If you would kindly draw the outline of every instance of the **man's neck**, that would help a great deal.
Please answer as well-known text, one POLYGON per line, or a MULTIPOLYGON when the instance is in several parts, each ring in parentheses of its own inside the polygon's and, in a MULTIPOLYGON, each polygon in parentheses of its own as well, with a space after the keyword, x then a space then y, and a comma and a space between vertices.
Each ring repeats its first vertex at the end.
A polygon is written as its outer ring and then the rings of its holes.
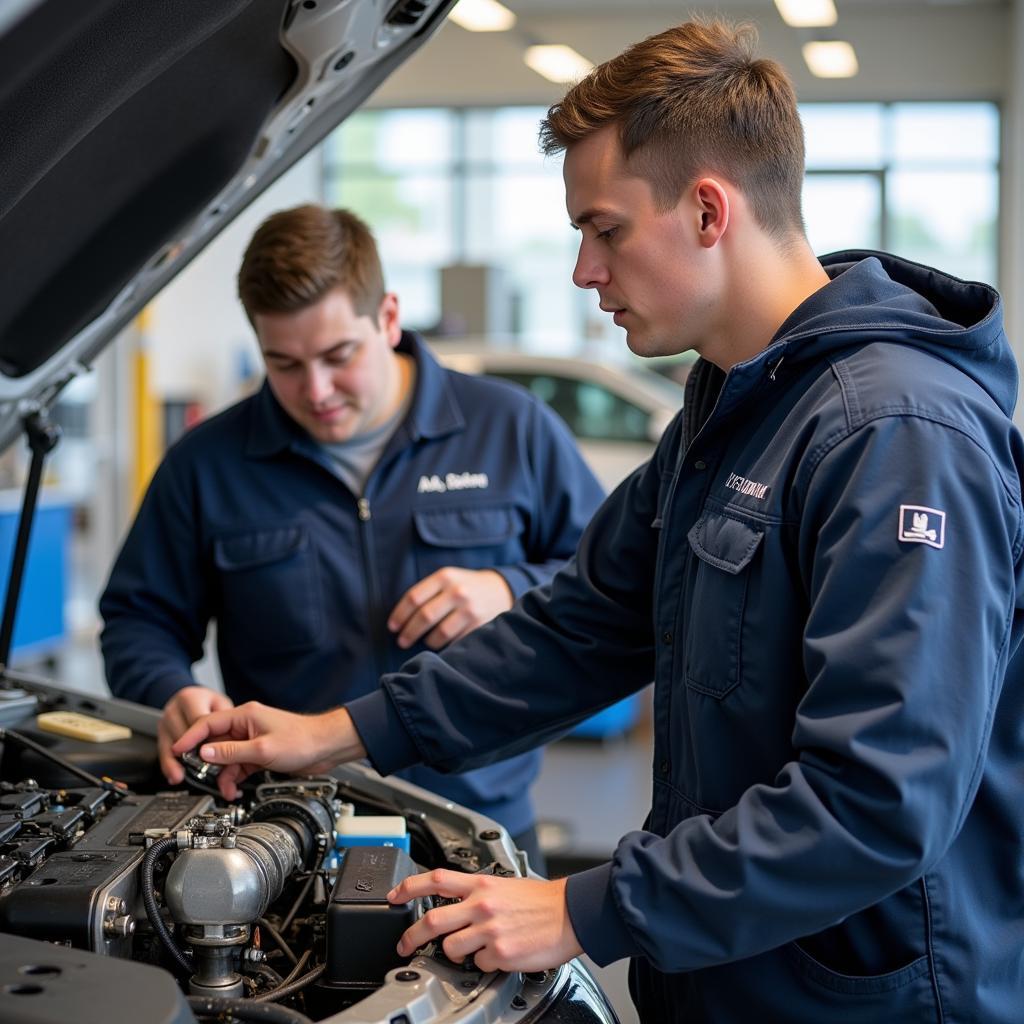
POLYGON ((745 247, 742 262, 737 262, 722 317, 713 337, 700 354, 726 371, 735 365, 753 358, 767 346, 785 321, 799 305, 829 282, 829 278, 804 238, 795 239, 789 250, 781 251, 776 242, 759 232, 757 237, 745 247))

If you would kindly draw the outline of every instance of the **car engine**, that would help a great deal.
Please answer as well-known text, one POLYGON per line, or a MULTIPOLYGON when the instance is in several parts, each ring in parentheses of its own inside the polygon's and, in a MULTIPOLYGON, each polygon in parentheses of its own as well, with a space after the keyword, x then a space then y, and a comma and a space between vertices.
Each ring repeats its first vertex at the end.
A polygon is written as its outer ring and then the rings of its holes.
MULTIPOLYGON (((212 767, 187 755, 185 786, 169 790, 157 771, 155 740, 141 731, 139 719, 151 725, 148 710, 132 707, 135 720, 130 738, 97 745, 42 732, 31 712, 75 704, 50 685, 35 693, 23 683, 20 690, 33 706, 0 731, 0 1019, 11 1024, 128 1020, 169 1022, 273 1020, 417 1024, 434 1020, 475 1022, 534 1021, 613 1022, 616 1017, 581 964, 528 975, 480 972, 471 961, 453 964, 436 942, 403 959, 395 952, 398 938, 432 903, 420 900, 393 907, 385 896, 403 877, 436 867, 512 876, 527 870, 499 825, 402 782, 383 780, 366 766, 343 766, 335 775, 294 778, 263 773, 245 781, 241 801, 227 805, 216 792, 212 767)), ((89 712, 114 721, 117 702, 91 702, 89 712)))

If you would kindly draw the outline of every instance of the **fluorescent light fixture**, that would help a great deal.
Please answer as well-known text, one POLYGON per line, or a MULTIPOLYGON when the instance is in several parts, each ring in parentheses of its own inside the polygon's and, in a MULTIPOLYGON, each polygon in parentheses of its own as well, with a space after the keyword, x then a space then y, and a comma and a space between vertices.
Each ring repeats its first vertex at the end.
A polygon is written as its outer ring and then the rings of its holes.
POLYGON ((833 0, 774 0, 780 15, 787 24, 793 27, 819 27, 835 25, 837 19, 837 13, 833 0))
POLYGON ((466 30, 478 32, 490 32, 505 31, 511 29, 517 20, 515 14, 496 0, 460 0, 447 16, 451 20, 466 30))
POLYGON ((803 56, 808 67, 815 76, 823 78, 846 78, 855 76, 860 68, 852 45, 844 41, 817 41, 805 43, 802 48, 803 56))
POLYGON ((524 61, 534 71, 553 82, 563 84, 577 81, 590 72, 595 65, 569 46, 560 44, 534 45, 527 48, 524 55, 524 61))

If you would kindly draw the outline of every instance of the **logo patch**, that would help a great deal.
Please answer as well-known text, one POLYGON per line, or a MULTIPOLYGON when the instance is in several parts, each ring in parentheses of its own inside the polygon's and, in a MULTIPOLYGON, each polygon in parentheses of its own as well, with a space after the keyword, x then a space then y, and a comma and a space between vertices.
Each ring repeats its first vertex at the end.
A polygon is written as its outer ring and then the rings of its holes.
POLYGON ((486 473, 472 473, 468 472, 458 473, 449 472, 442 478, 436 474, 430 476, 422 475, 419 480, 417 487, 417 493, 444 493, 451 491, 473 489, 487 489, 489 485, 489 479, 486 473))
POLYGON ((902 542, 921 543, 940 549, 944 546, 945 523, 946 515, 944 511, 916 505, 900 505, 898 540, 902 542))
POLYGON ((760 501, 766 500, 770 487, 766 484, 746 478, 730 472, 725 484, 726 487, 744 495, 751 496, 760 501))

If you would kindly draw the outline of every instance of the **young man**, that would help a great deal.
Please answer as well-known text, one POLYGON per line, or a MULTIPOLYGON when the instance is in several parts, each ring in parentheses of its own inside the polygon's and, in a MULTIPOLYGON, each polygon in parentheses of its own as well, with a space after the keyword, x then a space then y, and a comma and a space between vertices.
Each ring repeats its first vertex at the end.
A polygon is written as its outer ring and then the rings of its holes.
MULTIPOLYGON (((191 431, 169 452, 154 479, 101 598, 102 644, 110 688, 115 695, 164 708, 160 726, 161 763, 170 781, 180 781, 183 770, 168 748, 197 717, 237 701, 256 699, 295 711, 320 711, 371 691, 415 649, 438 649, 506 609, 529 587, 547 580, 572 552, 602 493, 560 419, 522 390, 504 383, 445 371, 414 335, 401 332, 397 297, 386 291, 375 243, 367 227, 349 212, 305 206, 271 216, 254 234, 239 272, 239 294, 258 339, 267 371, 262 390, 191 431), (217 622, 217 650, 227 696, 195 685, 191 673, 211 620, 217 622)), ((405 774, 416 782, 499 820, 538 864, 529 791, 540 757, 531 753, 454 777, 420 767, 405 774)))
POLYGON ((1024 833, 1021 634, 1024 572, 1020 437, 1010 423, 1017 377, 994 291, 881 253, 846 253, 816 261, 801 227, 802 135, 792 88, 778 65, 752 57, 747 36, 719 24, 688 23, 642 42, 597 69, 550 111, 542 133, 548 151, 564 149, 568 212, 582 236, 574 281, 597 291, 636 352, 652 355, 694 349, 702 356, 688 382, 685 405, 652 459, 611 496, 586 530, 574 562, 509 612, 439 656, 424 654, 384 680, 380 691, 324 716, 301 720, 256 706, 215 713, 183 735, 178 751, 202 742, 201 756, 230 766, 220 778, 226 795, 255 764, 293 770, 368 754, 382 772, 422 759, 445 770, 484 763, 496 752, 518 752, 656 676, 654 794, 645 829, 625 835, 609 864, 562 881, 486 879, 439 870, 407 880, 392 895, 396 902, 433 891, 462 900, 428 912, 400 941, 403 954, 438 935, 454 960, 473 953, 481 969, 548 968, 584 950, 600 964, 632 956, 632 991, 644 1021, 918 1022, 1019 1020, 1024 997, 1024 833))

